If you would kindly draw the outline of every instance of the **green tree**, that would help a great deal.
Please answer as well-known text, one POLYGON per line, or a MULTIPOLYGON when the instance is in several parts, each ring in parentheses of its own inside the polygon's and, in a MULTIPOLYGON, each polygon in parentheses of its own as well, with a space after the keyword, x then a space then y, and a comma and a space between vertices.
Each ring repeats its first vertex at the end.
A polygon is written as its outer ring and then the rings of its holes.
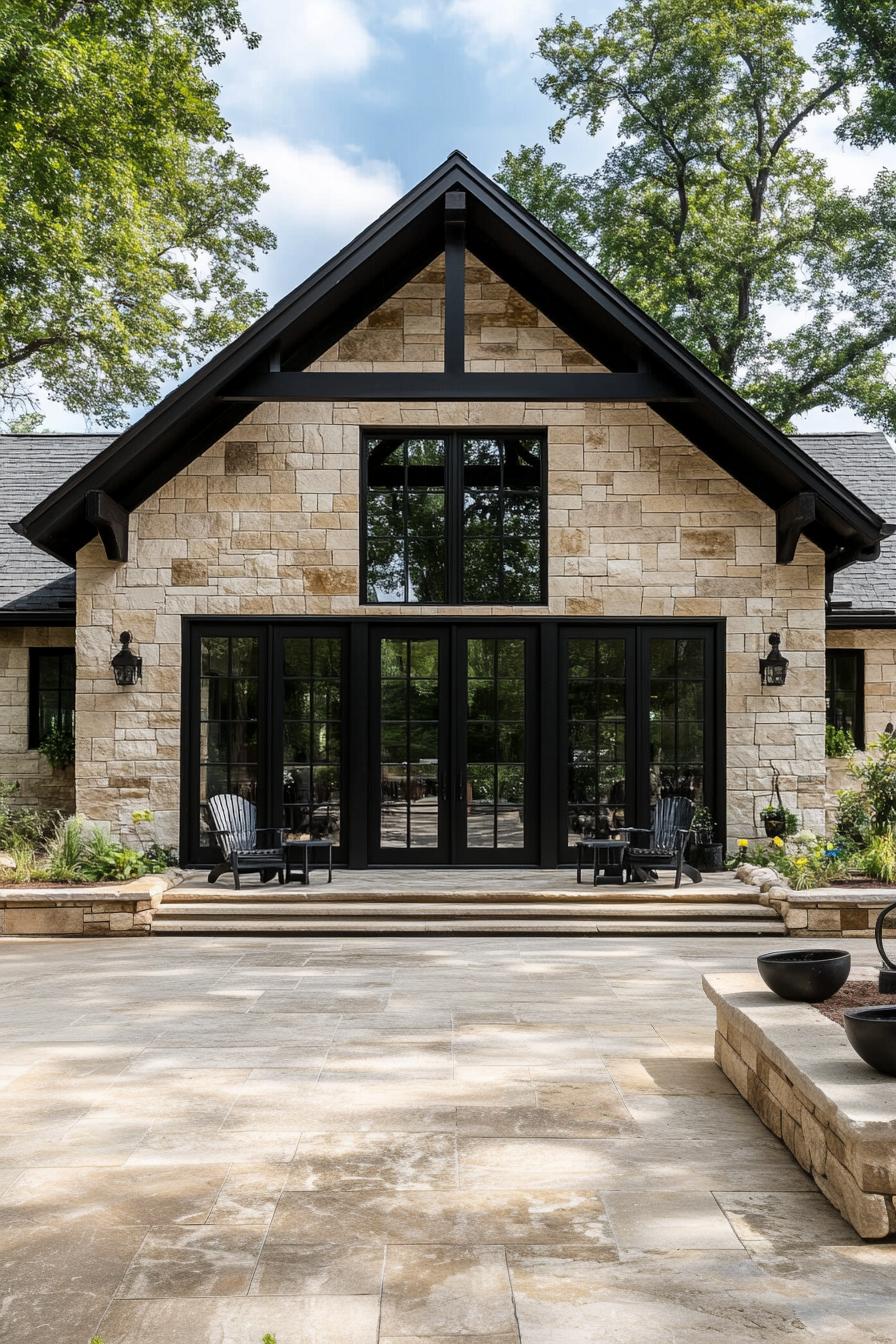
POLYGON ((265 296, 245 282, 257 253, 275 246, 273 235, 254 218, 265 175, 237 154, 217 104, 218 88, 208 72, 221 60, 226 39, 240 36, 254 47, 258 39, 242 23, 237 0, 0 0, 0 410, 8 421, 31 409, 35 389, 106 426, 119 424, 127 407, 156 399, 160 384, 243 329, 261 310, 265 296))
POLYGON ((849 121, 850 101, 884 91, 883 75, 870 82, 871 48, 856 35, 826 35, 811 60, 800 52, 812 6, 795 0, 628 0, 600 26, 561 17, 539 34, 538 50, 550 69, 537 83, 561 110, 549 138, 557 143, 570 123, 581 122, 592 136, 612 128, 617 140, 593 175, 576 175, 547 160, 541 145, 505 154, 497 179, 719 374, 783 427, 812 408, 848 407, 886 427, 896 429, 896 391, 887 376, 896 329, 896 174, 884 171, 863 196, 836 189, 824 161, 807 149, 802 136, 812 120, 832 111, 843 117, 843 134, 861 135, 861 119, 849 121), (792 329, 773 338, 767 321, 772 304, 793 312, 792 329))

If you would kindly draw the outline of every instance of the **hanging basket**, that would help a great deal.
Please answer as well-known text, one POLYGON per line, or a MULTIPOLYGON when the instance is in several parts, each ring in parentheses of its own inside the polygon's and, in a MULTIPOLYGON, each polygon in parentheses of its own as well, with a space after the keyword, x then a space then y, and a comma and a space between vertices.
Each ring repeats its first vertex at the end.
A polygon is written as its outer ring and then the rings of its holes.
POLYGON ((782 838, 786 835, 787 816, 780 793, 779 782, 779 771, 772 766, 773 778, 772 790, 768 804, 761 814, 767 838, 782 838))

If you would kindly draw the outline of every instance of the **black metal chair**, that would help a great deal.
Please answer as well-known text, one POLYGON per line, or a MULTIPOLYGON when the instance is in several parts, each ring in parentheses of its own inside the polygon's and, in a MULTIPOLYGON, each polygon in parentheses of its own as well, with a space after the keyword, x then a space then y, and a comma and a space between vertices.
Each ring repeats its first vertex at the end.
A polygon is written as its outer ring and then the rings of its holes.
POLYGON ((257 828, 257 806, 238 795, 224 794, 208 798, 208 807, 215 827, 208 832, 214 839, 222 856, 222 862, 211 869, 208 875, 208 883, 213 883, 226 872, 232 874, 236 891, 240 889, 240 872, 258 872, 263 883, 270 881, 276 874, 281 884, 285 881, 286 862, 283 842, 284 828, 257 828), (259 844, 259 836, 277 836, 277 844, 270 846, 259 844))
POLYGON ((652 823, 650 828, 620 827, 620 833, 629 836, 647 835, 650 839, 645 847, 630 844, 627 853, 627 861, 635 878, 642 881, 656 875, 657 871, 675 871, 674 887, 679 888, 683 873, 694 883, 702 882, 702 875, 696 868, 684 861, 684 853, 691 833, 695 804, 690 798, 674 796, 659 799, 652 809, 652 823))

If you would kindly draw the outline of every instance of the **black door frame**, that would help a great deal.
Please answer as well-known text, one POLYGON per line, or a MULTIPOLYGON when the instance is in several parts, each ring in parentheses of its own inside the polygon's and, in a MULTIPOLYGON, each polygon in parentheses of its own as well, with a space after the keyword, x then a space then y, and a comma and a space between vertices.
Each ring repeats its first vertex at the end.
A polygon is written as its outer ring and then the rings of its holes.
MULTIPOLYGON (((706 723, 711 742, 706 753, 706 800, 716 819, 718 835, 724 837, 726 826, 725 732, 725 618, 607 617, 530 616, 521 612, 508 617, 464 615, 383 616, 248 616, 244 617, 182 616, 181 761, 180 852, 184 863, 201 865, 210 859, 197 853, 199 778, 199 639, 202 633, 238 634, 259 628, 263 701, 259 738, 259 815, 271 825, 271 799, 275 692, 272 654, 275 630, 293 626, 295 634, 344 632, 344 676, 342 770, 342 862, 355 869, 368 867, 367 802, 371 760, 369 687, 371 631, 387 626, 411 632, 431 627, 480 628, 504 631, 525 627, 532 630, 538 714, 533 714, 535 767, 530 773, 538 818, 534 857, 518 861, 549 868, 565 863, 565 797, 560 797, 561 782, 565 780, 564 711, 560 649, 562 631, 635 630, 634 640, 644 640, 646 633, 686 635, 708 631, 706 723)), ((639 812, 643 811, 648 781, 640 780, 639 812)), ((640 659, 640 696, 644 696, 644 659, 640 659)), ((471 866, 485 866, 484 850, 471 866)), ((644 824, 648 817, 639 815, 636 824, 644 824)), ((637 760, 645 759, 640 745, 637 760)))

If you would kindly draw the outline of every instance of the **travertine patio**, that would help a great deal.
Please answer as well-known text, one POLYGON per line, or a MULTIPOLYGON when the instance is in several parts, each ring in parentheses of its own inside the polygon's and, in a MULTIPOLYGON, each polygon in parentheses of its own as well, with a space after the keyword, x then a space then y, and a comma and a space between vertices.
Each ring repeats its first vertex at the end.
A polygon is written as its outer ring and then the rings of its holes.
MULTIPOLYGON (((700 988, 701 971, 745 969, 767 944, 751 939, 506 939, 244 939, 13 941, 0 944, 4 1044, 0 1058, 0 1336, 14 1344, 85 1344, 96 1330, 107 1344, 257 1344, 267 1329, 283 1344, 697 1344, 812 1338, 840 1344, 888 1344, 896 1339, 893 1290, 896 1244, 863 1245, 712 1063, 713 1011, 700 988)), ((857 967, 875 964, 871 943, 851 943, 857 967)))

